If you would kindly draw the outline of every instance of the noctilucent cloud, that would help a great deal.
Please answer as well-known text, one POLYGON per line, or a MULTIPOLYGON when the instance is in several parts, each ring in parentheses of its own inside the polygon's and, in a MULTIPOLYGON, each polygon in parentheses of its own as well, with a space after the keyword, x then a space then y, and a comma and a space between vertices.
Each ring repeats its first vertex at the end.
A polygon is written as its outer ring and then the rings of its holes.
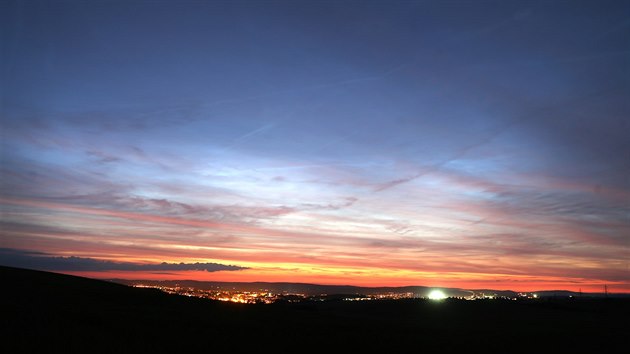
POLYGON ((630 291, 630 5, 619 1, 544 1, 1 1, 0 6, 1 39, 0 264, 20 259, 20 265, 66 272, 102 278, 185 279, 241 281, 283 281, 365 285, 425 285, 523 290, 558 289, 593 291, 630 291), (164 271, 158 264, 184 264, 164 271))

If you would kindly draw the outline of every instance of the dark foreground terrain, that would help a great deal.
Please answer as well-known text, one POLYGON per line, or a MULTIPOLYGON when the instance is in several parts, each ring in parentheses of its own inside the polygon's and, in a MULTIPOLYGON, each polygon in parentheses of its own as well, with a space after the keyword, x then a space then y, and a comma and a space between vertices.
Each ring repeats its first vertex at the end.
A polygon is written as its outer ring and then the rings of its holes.
POLYGON ((449 300, 438 302, 419 300, 352 302, 333 301, 302 303, 278 303, 270 305, 243 305, 170 295, 151 289, 138 289, 112 283, 51 273, 4 267, 0 267, 2 293, 0 353, 30 352, 46 353, 61 352, 122 352, 185 353, 193 351, 211 353, 255 351, 267 353, 282 352, 337 352, 358 353, 369 352, 398 353, 492 352, 501 353, 621 353, 628 349, 630 332, 630 303, 627 299, 506 301, 497 300, 477 301, 449 300))

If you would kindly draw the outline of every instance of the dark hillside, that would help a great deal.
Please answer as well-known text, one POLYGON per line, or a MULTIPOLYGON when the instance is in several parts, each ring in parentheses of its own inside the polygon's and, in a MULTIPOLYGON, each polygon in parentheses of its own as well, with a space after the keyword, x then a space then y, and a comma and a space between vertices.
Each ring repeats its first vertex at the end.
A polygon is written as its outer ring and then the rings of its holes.
POLYGON ((222 353, 234 350, 255 350, 259 352, 344 351, 355 353, 376 350, 383 352, 451 352, 487 350, 491 352, 529 353, 534 352, 617 352, 627 345, 628 319, 630 315, 630 301, 621 299, 578 300, 502 301, 498 300, 478 301, 449 300, 438 302, 417 300, 351 302, 335 301, 264 305, 239 305, 164 294, 156 290, 132 288, 108 282, 37 271, 0 267, 0 278, 3 284, 1 352, 151 352, 156 353, 196 351, 222 353))

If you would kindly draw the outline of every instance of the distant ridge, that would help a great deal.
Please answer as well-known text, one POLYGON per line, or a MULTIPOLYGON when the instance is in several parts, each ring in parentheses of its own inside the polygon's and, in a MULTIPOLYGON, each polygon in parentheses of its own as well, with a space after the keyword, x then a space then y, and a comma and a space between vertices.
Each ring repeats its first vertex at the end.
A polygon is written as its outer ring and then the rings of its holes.
MULTIPOLYGON (((187 280, 163 280, 163 281, 139 280, 107 279, 111 281, 127 285, 132 285, 140 283, 147 284, 158 284, 166 286, 173 286, 177 285, 196 288, 205 290, 220 289, 225 290, 236 289, 244 291, 254 291, 267 289, 276 292, 285 292, 300 293, 308 295, 333 294, 384 294, 394 292, 409 292, 424 295, 436 288, 421 286, 389 287, 365 287, 346 285, 325 285, 306 283, 274 282, 219 282, 187 280)), ((453 288, 439 288, 446 291, 453 296, 462 296, 471 295, 470 291, 453 288)))
MULTIPOLYGON (((177 285, 205 290, 229 290, 252 291, 267 290, 279 293, 285 292, 292 293, 299 293, 307 295, 315 295, 326 294, 330 295, 341 294, 362 294, 415 293, 420 297, 425 297, 432 289, 441 289, 448 297, 465 297, 470 295, 484 293, 507 297, 518 297, 518 292, 507 290, 481 289, 470 289, 416 286, 388 287, 366 287, 346 285, 326 285, 306 283, 274 282, 227 282, 184 280, 142 280, 108 279, 110 281, 127 285, 133 285, 140 284, 166 286, 172 287, 177 285)), ((540 297, 604 297, 604 293, 581 293, 564 290, 540 290, 526 293, 535 293, 540 297)), ((630 297, 630 294, 609 294, 608 297, 630 297)))

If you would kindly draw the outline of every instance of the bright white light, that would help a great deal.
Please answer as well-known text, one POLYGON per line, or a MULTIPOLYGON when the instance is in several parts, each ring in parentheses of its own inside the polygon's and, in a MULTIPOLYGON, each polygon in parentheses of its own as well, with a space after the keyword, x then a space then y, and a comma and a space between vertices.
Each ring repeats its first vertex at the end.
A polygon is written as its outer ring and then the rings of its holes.
POLYGON ((440 290, 432 290, 428 295, 429 299, 434 300, 441 300, 447 298, 447 296, 440 290))

